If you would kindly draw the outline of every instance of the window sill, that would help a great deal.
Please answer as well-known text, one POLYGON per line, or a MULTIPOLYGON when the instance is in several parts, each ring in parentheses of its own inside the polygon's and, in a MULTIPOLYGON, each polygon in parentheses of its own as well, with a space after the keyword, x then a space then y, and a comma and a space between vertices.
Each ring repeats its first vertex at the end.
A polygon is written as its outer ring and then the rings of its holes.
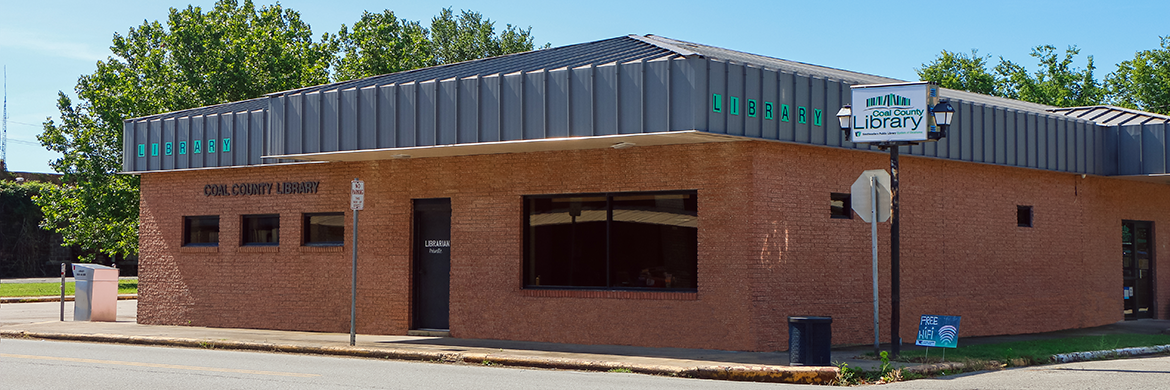
POLYGON ((219 248, 216 246, 179 246, 179 253, 217 253, 219 248))
POLYGON ((279 245, 253 245, 251 246, 243 246, 237 247, 236 252, 241 253, 274 253, 279 252, 279 245))
POLYGON ((610 290, 572 290, 550 289, 521 289, 522 296, 529 297, 574 298, 624 299, 641 300, 674 300, 693 301, 698 300, 697 292, 688 292, 666 291, 661 292, 651 291, 632 291, 610 290))
POLYGON ((339 245, 335 246, 303 246, 299 247, 299 252, 306 253, 340 253, 344 252, 344 246, 339 245))

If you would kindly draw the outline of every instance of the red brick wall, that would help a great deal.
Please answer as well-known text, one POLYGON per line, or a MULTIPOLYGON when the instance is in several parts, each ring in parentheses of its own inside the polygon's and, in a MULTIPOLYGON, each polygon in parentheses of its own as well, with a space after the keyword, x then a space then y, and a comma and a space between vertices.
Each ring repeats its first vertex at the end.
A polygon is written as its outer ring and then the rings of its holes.
MULTIPOLYGON (((349 181, 357 176, 367 182, 366 209, 360 213, 358 333, 403 335, 410 327, 411 199, 450 198, 452 203, 451 331, 454 337, 743 350, 786 350, 788 315, 832 315, 835 344, 872 341, 869 226, 859 220, 828 219, 829 192, 845 192, 863 169, 889 168, 885 154, 756 141, 638 148, 292 165, 144 174, 142 178, 139 319, 141 323, 348 332, 351 214, 347 209, 349 181), (564 292, 522 290, 522 196, 538 194, 698 189, 700 222, 698 293, 564 292), (332 249, 301 247, 301 213, 346 211, 346 246, 332 249), (319 194, 206 197, 204 184, 321 181, 319 194), (281 244, 262 252, 239 246, 240 214, 280 213, 281 244), (220 245, 214 251, 180 247, 183 215, 221 215, 220 245)), ((912 342, 918 314, 964 315, 961 336, 1030 332, 1101 324, 1120 320, 1120 219, 1154 220, 1159 227, 1168 221, 1167 186, 988 165, 903 157, 902 337, 912 342), (1036 228, 1016 228, 1015 205, 1034 205, 1036 228)), ((880 226, 883 337, 888 338, 889 223, 880 226)), ((1158 229, 1158 253, 1170 257, 1167 235, 1158 229)), ((1157 302, 1170 302, 1170 289, 1162 288, 1157 302)))
MULTIPOLYGON (((753 350, 748 334, 750 317, 741 267, 731 266, 726 259, 747 258, 752 252, 736 234, 750 216, 750 156, 742 151, 751 144, 737 143, 402 160, 355 163, 313 164, 146 174, 142 175, 141 288, 139 319, 142 323, 346 332, 348 328, 350 254, 348 241, 342 252, 312 253, 299 245, 301 212, 343 211, 348 203, 348 181, 358 176, 367 182, 366 209, 360 213, 358 332, 378 334, 403 334, 410 328, 410 199, 448 197, 452 203, 451 331, 457 337, 753 350), (596 298, 583 291, 568 296, 521 290, 522 195, 589 192, 674 190, 697 189, 700 195, 699 294, 623 293, 596 298), (205 197, 202 190, 206 183, 321 180, 321 194, 238 197, 205 197), (281 243, 277 252, 240 252, 239 214, 281 213, 281 243), (184 215, 222 215, 219 251, 208 254, 179 246, 184 215)), ((348 235, 352 216, 346 209, 348 235)))
MULTIPOLYGON (((1155 220, 1157 253, 1162 257, 1170 256, 1169 235, 1156 227, 1170 224, 1170 186, 1133 181, 945 160, 901 156, 901 339, 913 344, 921 314, 962 315, 961 337, 1040 332, 1101 325, 1122 320, 1120 231, 1122 219, 1155 220), (1033 228, 1017 227, 1016 205, 1034 206, 1033 228)), ((758 272, 752 298, 756 344, 762 351, 787 348, 785 315, 832 315, 835 344, 873 343, 870 226, 859 219, 829 219, 828 200, 831 192, 847 192, 862 170, 889 168, 888 153, 855 152, 819 147, 756 143, 755 183, 761 196, 755 199, 756 223, 764 229, 753 245, 762 248, 753 266, 758 272)), ((879 279, 881 336, 884 343, 890 338, 890 269, 889 222, 879 224, 879 279)), ((1158 318, 1167 318, 1169 293, 1165 287, 1157 290, 1158 318)), ((1169 271, 1162 272, 1159 285, 1167 286, 1169 271)))

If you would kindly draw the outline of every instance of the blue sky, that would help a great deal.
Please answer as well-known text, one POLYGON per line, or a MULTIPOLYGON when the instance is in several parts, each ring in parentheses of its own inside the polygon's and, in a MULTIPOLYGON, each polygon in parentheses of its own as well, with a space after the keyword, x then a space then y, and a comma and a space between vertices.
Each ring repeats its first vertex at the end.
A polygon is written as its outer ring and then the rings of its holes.
MULTIPOLYGON (((375 13, 390 8, 401 18, 428 22, 442 7, 476 10, 501 25, 531 26, 537 42, 558 46, 598 40, 629 34, 653 34, 796 61, 909 80, 917 79, 914 69, 933 59, 942 49, 1002 56, 1034 70, 1036 62, 1027 55, 1035 45, 1050 44, 1062 50, 1072 44, 1082 49, 1076 67, 1085 67, 1085 55, 1094 55, 1097 78, 1102 78, 1120 62, 1132 58, 1136 51, 1159 48, 1159 36, 1170 36, 1164 17, 1170 14, 1170 1, 864 1, 572 1, 359 1, 285 0, 280 4, 298 11, 318 37, 325 32, 336 32, 342 24, 352 25, 365 9, 375 13)), ((47 162, 58 156, 42 148, 36 138, 45 119, 59 115, 55 105, 58 90, 71 94, 79 76, 94 72, 96 62, 106 58, 113 33, 123 33, 147 20, 164 20, 170 7, 185 8, 188 4, 210 9, 215 1, 111 1, 1 0, 0 5, 0 65, 7 66, 8 114, 8 162, 10 171, 51 172, 47 162)), ((257 5, 273 4, 262 0, 257 5)))

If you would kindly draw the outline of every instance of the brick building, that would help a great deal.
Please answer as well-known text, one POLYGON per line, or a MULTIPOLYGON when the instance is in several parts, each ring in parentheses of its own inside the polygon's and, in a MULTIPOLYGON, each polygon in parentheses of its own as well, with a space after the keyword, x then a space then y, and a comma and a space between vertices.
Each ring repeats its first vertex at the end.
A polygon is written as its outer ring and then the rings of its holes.
MULTIPOLYGON (((851 214, 843 197, 862 170, 888 168, 888 157, 869 145, 852 143, 831 116, 849 100, 850 85, 896 82, 891 79, 742 53, 655 36, 630 36, 276 93, 259 99, 126 120, 124 171, 141 175, 140 323, 339 332, 348 331, 353 217, 348 205, 351 179, 365 181, 365 206, 358 218, 357 332, 367 334, 406 334, 414 330, 447 331, 453 337, 762 351, 787 349, 787 315, 832 316, 834 344, 854 344, 873 340, 869 226, 851 214)), ((1170 238, 1153 227, 1170 222, 1170 187, 1166 186, 1165 117, 1111 107, 1063 109, 945 89, 939 93, 956 107, 956 121, 943 141, 902 147, 901 335, 914 335, 919 314, 962 315, 962 336, 1025 333, 1101 325, 1129 318, 1167 318, 1170 275, 1157 275, 1157 257, 1170 238)), ((882 323, 889 322, 889 224, 879 225, 882 323)))

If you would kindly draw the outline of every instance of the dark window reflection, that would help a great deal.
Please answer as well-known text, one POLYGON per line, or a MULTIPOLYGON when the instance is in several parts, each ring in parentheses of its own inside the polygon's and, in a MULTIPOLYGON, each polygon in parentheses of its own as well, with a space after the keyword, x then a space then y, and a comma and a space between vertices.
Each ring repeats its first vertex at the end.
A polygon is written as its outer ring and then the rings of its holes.
POLYGON ((333 246, 339 246, 343 244, 344 238, 344 213, 320 213, 316 214, 305 214, 304 219, 304 241, 305 245, 333 246))
POLYGON ((277 245, 279 241, 279 215, 275 214, 270 214, 266 215, 246 215, 242 217, 242 245, 277 245))
POLYGON ((190 216, 184 218, 184 240, 183 245, 188 246, 218 246, 219 222, 219 216, 190 216))
POLYGON ((577 195, 530 197, 526 198, 525 263, 525 285, 535 287, 593 287, 631 289, 696 289, 697 249, 697 194, 693 192, 680 193, 649 193, 598 195, 577 195))
POLYGON ((830 206, 830 214, 831 218, 851 219, 852 217, 851 194, 845 193, 831 193, 830 206))

